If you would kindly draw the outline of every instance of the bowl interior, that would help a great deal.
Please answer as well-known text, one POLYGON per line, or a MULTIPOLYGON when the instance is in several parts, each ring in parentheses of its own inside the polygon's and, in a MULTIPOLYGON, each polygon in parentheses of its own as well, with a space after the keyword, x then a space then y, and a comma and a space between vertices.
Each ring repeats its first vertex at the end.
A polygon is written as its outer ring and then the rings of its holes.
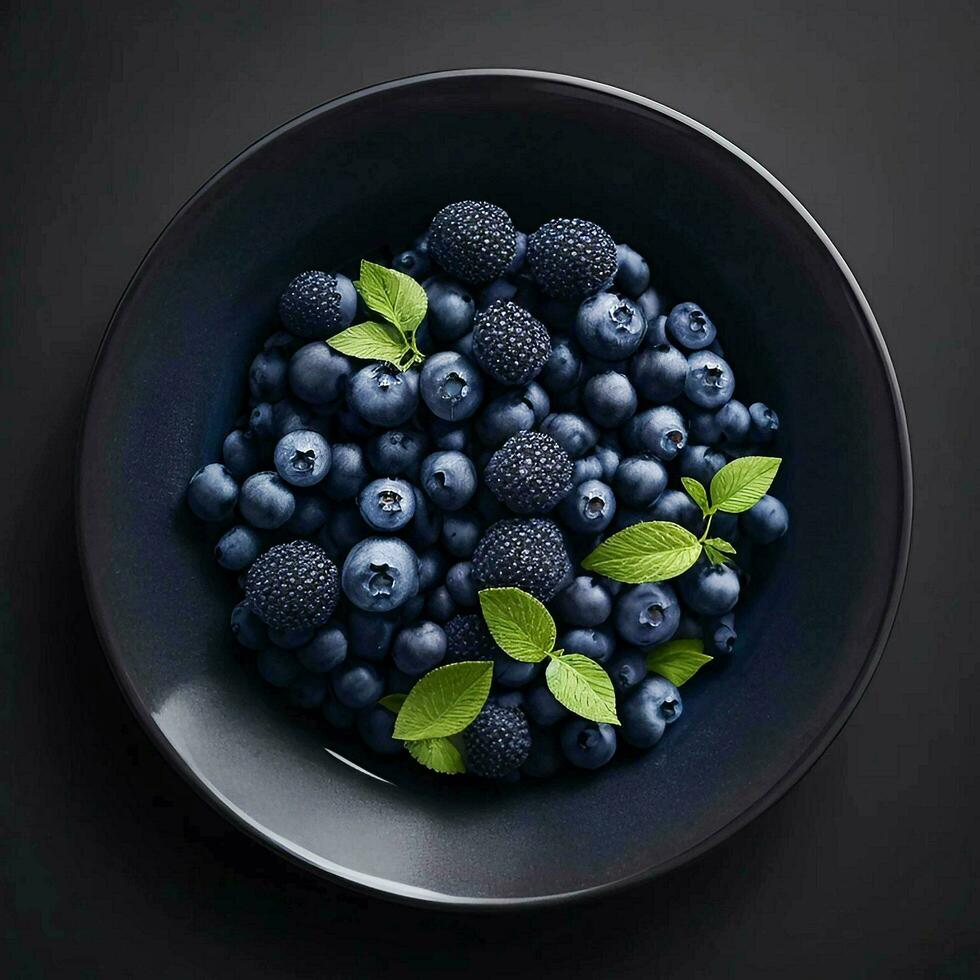
POLYGON ((715 138, 667 112, 609 90, 536 74, 473 73, 430 77, 371 90, 310 113, 257 144, 209 183, 169 226, 134 279, 117 313, 93 383, 80 463, 80 539, 95 617, 122 683, 154 734, 211 797, 261 837, 320 870, 410 899, 499 903, 568 895, 671 866, 752 812, 798 773, 854 703, 889 624, 907 536, 907 452, 901 415, 883 348, 846 274, 813 227, 772 182, 715 138), (220 454, 221 439, 241 410, 247 364, 275 320, 276 297, 298 270, 340 266, 385 244, 406 244, 440 205, 464 197, 498 201, 527 232, 553 216, 587 216, 648 257, 657 286, 706 306, 718 326, 743 402, 762 400, 778 409, 784 425, 775 451, 785 458, 777 486, 794 522, 739 606, 739 652, 732 662, 685 686, 685 715, 656 750, 591 775, 498 789, 418 777, 407 764, 379 766, 331 741, 323 729, 285 711, 238 658, 226 623, 236 590, 214 563, 182 499, 188 475, 220 454))

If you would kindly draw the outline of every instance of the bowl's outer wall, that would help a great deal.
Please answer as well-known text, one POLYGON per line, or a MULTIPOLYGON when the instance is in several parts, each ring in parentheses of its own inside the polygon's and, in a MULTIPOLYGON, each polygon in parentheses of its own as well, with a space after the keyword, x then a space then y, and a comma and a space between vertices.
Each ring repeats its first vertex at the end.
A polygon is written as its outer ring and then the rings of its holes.
POLYGON ((908 517, 903 425, 886 364, 848 278, 806 220, 769 181, 714 140, 672 117, 614 95, 548 78, 471 76, 394 85, 304 116, 239 158, 194 199, 156 244, 118 310, 92 387, 80 469, 81 545, 97 622, 124 687, 208 792, 262 836, 315 867, 366 886, 421 900, 521 900, 589 890, 666 867, 730 825, 788 776, 839 715, 865 671, 892 605, 908 517), (648 257, 656 284, 709 309, 736 374, 738 398, 774 405, 785 423, 775 450, 785 457, 776 488, 793 515, 790 535, 773 548, 739 612, 739 653, 729 665, 685 687, 685 715, 656 750, 590 775, 500 790, 418 780, 407 766, 377 768, 391 783, 364 774, 330 756, 324 731, 282 710, 238 658, 226 624, 235 589, 217 568, 182 500, 187 478, 201 464, 219 458, 221 440, 241 410, 247 363, 275 322, 276 297, 291 277, 304 268, 332 269, 387 244, 403 247, 439 206, 461 197, 494 199, 528 232, 553 215, 587 216, 648 257))

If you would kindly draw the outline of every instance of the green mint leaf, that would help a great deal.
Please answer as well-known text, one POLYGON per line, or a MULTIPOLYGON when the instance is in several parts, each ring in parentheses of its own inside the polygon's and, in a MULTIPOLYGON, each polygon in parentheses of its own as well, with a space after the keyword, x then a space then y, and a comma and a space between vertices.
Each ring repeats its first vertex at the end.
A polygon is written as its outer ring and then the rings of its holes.
POLYGON ((598 663, 583 655, 574 653, 551 659, 546 670, 546 684, 556 699, 571 711, 589 720, 614 724, 619 724, 616 708, 615 692, 609 676, 598 663))
POLYGON ((709 510, 709 506, 707 492, 702 484, 696 479, 688 477, 682 477, 681 481, 688 494, 700 508, 705 517, 709 510))
POLYGON ((715 566, 723 564, 726 560, 726 556, 711 545, 706 542, 703 543, 704 553, 709 562, 715 566))
POLYGON ((444 774, 460 774, 466 771, 464 763, 459 751, 450 739, 445 737, 435 737, 416 741, 409 741, 405 743, 407 750, 420 764, 433 771, 444 774))
POLYGON ((678 687, 685 683, 706 663, 710 662, 713 658, 703 652, 703 641, 695 639, 683 639, 668 642, 648 650, 646 662, 649 671, 659 674, 678 687))
POLYGON ((673 522, 643 522, 624 529, 608 538, 586 557, 582 564, 583 568, 627 584, 635 584, 667 580, 681 574, 694 564, 701 552, 701 544, 691 532, 673 522))
POLYGON ((556 639, 556 627, 552 616, 540 601, 520 589, 507 587, 480 590, 479 599, 484 619, 497 645, 511 657, 519 661, 533 663, 543 660, 553 649, 556 639))
POLYGON ((436 668, 418 680, 409 693, 398 714, 393 734, 398 739, 414 741, 452 735, 465 729, 480 712, 490 691, 493 667, 490 661, 466 661, 436 668))
POLYGON ((407 695, 403 693, 394 693, 385 696, 378 700, 378 704, 395 714, 398 714, 403 704, 406 699, 407 695))
POLYGON ((409 344, 397 328, 389 324, 368 321, 351 327, 327 339, 326 343, 334 349, 346 355, 360 359, 389 362, 401 368, 401 362, 405 355, 412 352, 409 344))
POLYGON ((408 275, 362 259, 360 267, 360 278, 354 285, 368 307, 388 320, 407 336, 413 333, 424 317, 427 309, 427 296, 421 285, 408 275))
POLYGON ((705 546, 711 546, 718 551, 728 555, 736 555, 736 547, 724 539, 715 537, 708 539, 704 542, 705 546))
POLYGON ((769 490, 778 470, 781 460, 774 457, 747 456, 732 461, 723 466, 712 478, 710 487, 711 501, 714 509, 735 514, 746 511, 756 504, 769 490))

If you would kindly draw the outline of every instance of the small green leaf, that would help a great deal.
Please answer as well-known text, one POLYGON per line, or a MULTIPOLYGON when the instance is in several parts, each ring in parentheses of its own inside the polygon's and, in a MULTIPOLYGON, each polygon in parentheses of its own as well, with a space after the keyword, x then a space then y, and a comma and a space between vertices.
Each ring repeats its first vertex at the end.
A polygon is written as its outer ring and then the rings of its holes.
POLYGON ((582 567, 621 582, 635 584, 667 580, 681 574, 694 564, 701 552, 701 544, 691 532, 673 522, 643 522, 624 529, 605 540, 582 561, 582 567))
POLYGON ((351 327, 327 339, 326 343, 335 350, 352 357, 368 360, 386 361, 401 367, 400 361, 410 350, 410 346, 398 329, 390 324, 367 321, 351 327))
POLYGON ((409 741, 405 743, 407 750, 420 764, 433 771, 444 774, 460 774, 466 771, 464 763, 459 751, 450 739, 445 737, 435 737, 416 741, 409 741))
POLYGON ((619 724, 616 708, 615 691, 608 675, 599 664, 584 655, 572 653, 564 656, 551 658, 546 670, 546 680, 548 688, 557 700, 571 711, 589 720, 614 724, 619 724))
POLYGON ((682 477, 681 481, 688 494, 701 509, 703 515, 707 516, 709 506, 707 492, 701 482, 693 478, 687 477, 682 477))
POLYGON ((710 662, 713 658, 703 653, 703 641, 695 639, 682 639, 668 642, 648 650, 646 663, 648 670, 666 678, 678 688, 692 677, 704 664, 710 662))
POLYGON ((726 560, 726 556, 722 553, 718 551, 711 545, 704 541, 703 547, 705 556, 710 563, 715 566, 724 564, 726 560))
POLYGON ((710 545, 720 552, 730 555, 734 555, 737 553, 735 547, 725 539, 715 537, 707 539, 703 544, 710 545))
POLYGON ((556 639, 556 626, 549 612, 539 600, 520 589, 507 587, 480 590, 479 599, 484 619, 497 645, 512 658, 524 662, 534 663, 542 660, 553 650, 556 639))
POLYGON ((710 490, 713 509, 735 514, 746 511, 756 504, 769 490, 781 463, 781 458, 754 456, 748 456, 728 462, 712 477, 710 490))
POLYGON ((412 741, 452 735, 465 729, 480 712, 489 694, 494 666, 491 661, 465 661, 434 669, 416 682, 399 711, 393 734, 395 738, 412 741))
POLYGON ((354 284, 367 306, 387 319, 407 336, 415 330, 424 317, 427 309, 427 296, 421 285, 408 275, 362 259, 360 267, 360 279, 354 284))
POLYGON ((406 699, 407 695, 403 693, 394 693, 382 697, 377 703, 397 715, 406 699))

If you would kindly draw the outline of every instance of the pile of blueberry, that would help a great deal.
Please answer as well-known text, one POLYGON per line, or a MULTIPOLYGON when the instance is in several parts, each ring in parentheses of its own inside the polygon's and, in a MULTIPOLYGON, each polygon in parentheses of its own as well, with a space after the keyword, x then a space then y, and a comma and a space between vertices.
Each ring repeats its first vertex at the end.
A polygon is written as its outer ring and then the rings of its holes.
POLYGON ((682 712, 677 687, 646 669, 645 651, 671 639, 699 637, 710 655, 731 654, 736 638, 733 611, 745 573, 742 551, 782 536, 789 523, 784 505, 768 495, 743 515, 716 514, 712 531, 740 545, 737 564, 697 565, 677 581, 630 586, 582 572, 579 563, 606 536, 640 521, 672 521, 700 535, 703 514, 679 484, 684 475, 705 483, 730 459, 772 439, 780 422, 770 408, 733 399, 734 379, 708 314, 692 301, 665 308, 643 257, 588 220, 553 219, 529 236, 517 231, 506 212, 490 203, 466 201, 443 207, 423 236, 387 264, 422 283, 429 303, 415 341, 424 358, 420 368, 355 360, 323 342, 370 316, 350 279, 342 274, 306 271, 289 283, 279 302, 281 325, 252 361, 248 377, 250 411, 224 439, 222 461, 202 467, 189 482, 187 501, 197 517, 216 525, 218 565, 239 574, 244 596, 230 616, 237 642, 257 654, 257 672, 298 708, 317 711, 333 730, 356 732, 376 753, 401 753, 404 744, 392 737, 395 713, 377 702, 385 695, 409 691, 418 678, 442 664, 485 659, 495 664, 490 700, 464 735, 468 771, 489 777, 550 776, 568 764, 592 770, 611 760, 619 741, 648 749, 682 712), (491 586, 517 586, 545 603, 559 626, 558 646, 602 663, 616 688, 621 727, 575 717, 553 697, 542 679, 543 664, 513 661, 496 646, 480 613, 478 591, 491 586))

